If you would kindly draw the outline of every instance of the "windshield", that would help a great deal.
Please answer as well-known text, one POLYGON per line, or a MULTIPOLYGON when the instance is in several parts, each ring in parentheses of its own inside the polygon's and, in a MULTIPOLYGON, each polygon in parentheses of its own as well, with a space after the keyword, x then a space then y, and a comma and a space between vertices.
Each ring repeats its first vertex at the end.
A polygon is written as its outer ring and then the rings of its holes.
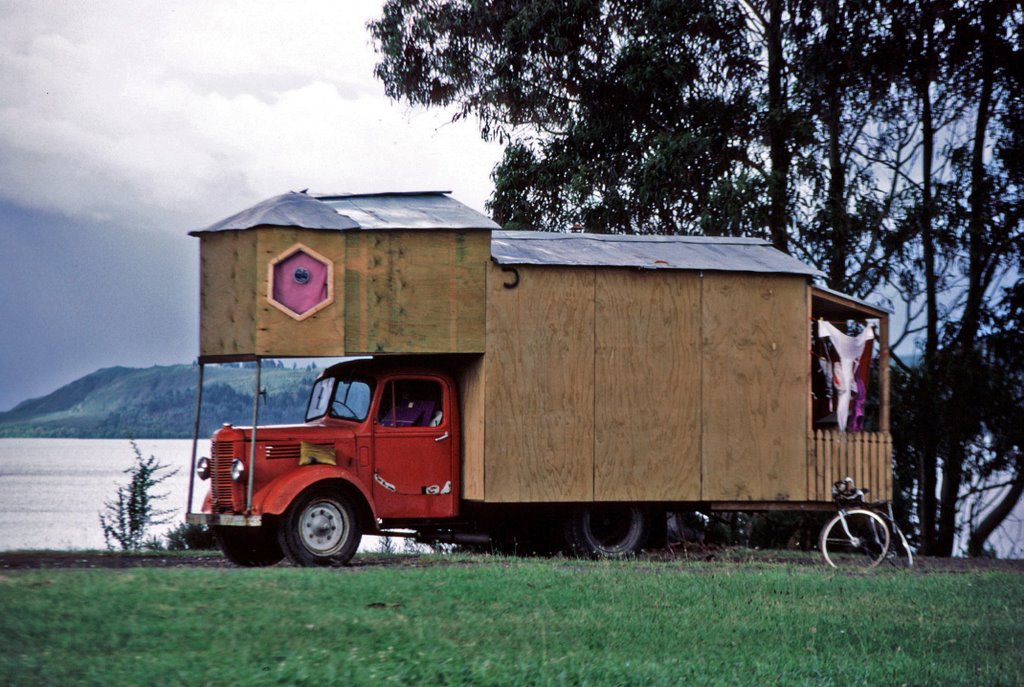
POLYGON ((331 416, 336 418, 359 421, 366 420, 372 396, 372 389, 369 383, 360 379, 344 380, 338 379, 336 383, 336 387, 330 409, 331 416))
POLYGON ((342 379, 328 377, 317 381, 313 388, 306 415, 307 422, 324 416, 329 411, 331 417, 348 420, 363 421, 367 417, 372 396, 372 387, 369 382, 361 379, 342 379))

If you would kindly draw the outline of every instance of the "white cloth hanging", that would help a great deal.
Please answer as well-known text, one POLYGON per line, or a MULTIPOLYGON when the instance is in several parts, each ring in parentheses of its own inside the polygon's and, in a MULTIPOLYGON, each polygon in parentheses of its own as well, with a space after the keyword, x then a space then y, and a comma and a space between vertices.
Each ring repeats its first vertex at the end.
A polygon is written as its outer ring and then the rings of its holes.
POLYGON ((840 361, 833 366, 833 382, 837 392, 836 412, 839 432, 846 430, 850 409, 850 400, 857 390, 855 373, 867 341, 875 338, 873 328, 867 327, 856 337, 848 336, 827 321, 818 320, 818 334, 820 338, 830 338, 840 361))

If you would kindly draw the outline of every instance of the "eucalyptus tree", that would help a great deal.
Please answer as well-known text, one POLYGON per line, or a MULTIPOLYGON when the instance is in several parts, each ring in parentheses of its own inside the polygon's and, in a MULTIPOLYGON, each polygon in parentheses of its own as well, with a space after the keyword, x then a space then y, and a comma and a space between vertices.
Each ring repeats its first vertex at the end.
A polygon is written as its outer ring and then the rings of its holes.
POLYGON ((456 117, 472 115, 480 120, 484 137, 506 142, 506 153, 494 172, 496 190, 489 207, 498 222, 509 227, 584 228, 599 232, 662 233, 763 233, 764 213, 756 203, 763 189, 762 177, 751 166, 748 143, 757 136, 753 82, 759 67, 747 41, 747 13, 737 4, 700 0, 607 0, 601 1, 517 0, 502 2, 389 0, 370 30, 382 59, 376 70, 390 96, 420 105, 457 107, 456 117))
MULTIPOLYGON (((1012 388, 1002 382, 1021 377, 997 363, 995 346, 1013 321, 1006 304, 1013 281, 1020 279, 1021 241, 1020 109, 1021 95, 1021 8, 1011 1, 893 0, 889 4, 900 67, 896 98, 902 106, 892 117, 902 121, 914 154, 905 157, 890 149, 889 173, 902 177, 910 191, 903 208, 900 266, 893 279, 908 304, 921 305, 920 312, 908 307, 909 321, 923 331, 920 364, 908 374, 904 397, 909 411, 896 426, 901 436, 898 459, 913 459, 917 467, 913 486, 922 547, 926 553, 950 555, 959 530, 974 527, 963 511, 964 500, 980 489, 975 479, 986 472, 1005 477, 1006 469, 990 470, 1020 452, 1005 433, 1004 412, 991 401, 1013 397, 1012 388), (985 447, 1003 446, 995 452, 985 447)), ((991 517, 980 532, 991 531, 991 517)))

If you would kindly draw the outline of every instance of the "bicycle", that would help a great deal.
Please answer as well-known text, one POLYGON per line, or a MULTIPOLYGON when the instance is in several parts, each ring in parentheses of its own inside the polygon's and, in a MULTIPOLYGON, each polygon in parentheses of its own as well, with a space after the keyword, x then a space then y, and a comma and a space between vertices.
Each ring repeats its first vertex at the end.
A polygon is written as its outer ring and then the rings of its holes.
POLYGON ((893 515, 891 503, 879 504, 870 504, 864 499, 869 490, 856 488, 852 478, 848 477, 833 484, 832 494, 838 512, 822 529, 819 539, 819 548, 827 564, 833 567, 848 567, 873 568, 886 561, 895 566, 913 567, 913 554, 906 538, 898 526, 893 515))

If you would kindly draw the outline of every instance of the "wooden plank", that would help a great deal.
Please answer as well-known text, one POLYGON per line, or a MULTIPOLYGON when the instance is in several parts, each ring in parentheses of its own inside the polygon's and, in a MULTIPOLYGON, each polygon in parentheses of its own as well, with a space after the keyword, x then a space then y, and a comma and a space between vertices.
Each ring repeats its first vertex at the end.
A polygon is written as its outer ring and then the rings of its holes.
POLYGON ((864 477, 862 473, 863 460, 862 451, 863 446, 861 433, 855 433, 850 435, 850 463, 851 477, 853 477, 855 484, 859 485, 864 483, 864 477))
POLYGON ((836 439, 836 443, 838 450, 838 459, 837 464, 839 467, 838 480, 849 476, 850 471, 849 464, 849 442, 845 433, 837 433, 836 439))
POLYGON ((807 420, 806 397, 808 385, 806 303, 807 291, 804 279, 795 276, 708 273, 703 278, 702 454, 703 500, 806 500, 805 464, 807 420))
POLYGON ((875 459, 874 454, 873 433, 862 433, 861 440, 863 444, 862 463, 863 485, 870 489, 870 498, 875 498, 879 491, 874 475, 874 465, 875 459))
POLYGON ((257 319, 256 312, 257 286, 256 263, 256 236, 254 232, 236 232, 232 231, 200 235, 200 356, 255 354, 257 319))
POLYGON ((876 485, 878 489, 878 499, 885 500, 888 467, 886 460, 885 438, 883 433, 878 433, 876 437, 875 456, 875 466, 877 477, 876 485))
POLYGON ((838 458, 837 461, 838 471, 834 481, 846 478, 849 474, 848 445, 846 432, 836 433, 836 441, 838 458))
POLYGON ((873 462, 871 453, 873 433, 862 433, 860 438, 861 440, 861 452, 862 456, 861 473, 865 484, 871 485, 872 489, 871 493, 875 495, 878 491, 872 473, 872 468, 873 462))
POLYGON ((461 478, 462 494, 463 499, 480 501, 485 499, 484 462, 485 420, 485 392, 484 361, 482 356, 473 359, 462 368, 459 381, 462 440, 462 474, 461 478))
POLYGON ((596 274, 596 343, 594 421, 595 443, 594 468, 594 500, 693 501, 700 499, 700 278, 695 272, 660 272, 624 270, 599 270, 596 274))
POLYGON ((518 266, 519 282, 515 289, 504 288, 509 276, 496 265, 490 265, 488 278, 487 349, 485 356, 486 395, 485 458, 485 495, 488 502, 586 501, 593 500, 594 409, 594 269, 518 266))
POLYGON ((871 438, 871 464, 872 486, 876 493, 880 494, 884 494, 883 479, 883 467, 881 437, 879 433, 872 433, 871 438))
POLYGON ((368 231, 346 233, 348 250, 345 308, 350 320, 346 338, 346 351, 351 354, 398 353, 482 353, 485 349, 486 296, 485 275, 490 255, 490 233, 476 231, 368 231))
POLYGON ((826 430, 822 430, 821 434, 822 446, 821 454, 825 460, 825 467, 824 471, 821 475, 821 493, 827 499, 831 500, 831 484, 835 479, 834 475, 836 471, 836 436, 834 432, 830 432, 826 430))
POLYGON ((891 472, 891 468, 888 462, 888 456, 886 452, 884 435, 878 432, 875 436, 875 458, 876 486, 885 499, 888 497, 884 496, 887 492, 886 483, 887 482, 886 475, 891 472))
POLYGON ((257 239, 256 269, 258 293, 256 347, 259 355, 310 357, 344 355, 345 300, 344 291, 345 240, 344 233, 280 227, 261 227, 254 231, 257 239), (331 262, 333 266, 333 302, 306 319, 296 320, 270 302, 268 294, 271 263, 297 244, 311 249, 331 262))
POLYGON ((882 432, 882 462, 885 468, 882 473, 884 477, 883 485, 884 501, 892 501, 893 497, 893 450, 892 435, 887 432, 882 432))

